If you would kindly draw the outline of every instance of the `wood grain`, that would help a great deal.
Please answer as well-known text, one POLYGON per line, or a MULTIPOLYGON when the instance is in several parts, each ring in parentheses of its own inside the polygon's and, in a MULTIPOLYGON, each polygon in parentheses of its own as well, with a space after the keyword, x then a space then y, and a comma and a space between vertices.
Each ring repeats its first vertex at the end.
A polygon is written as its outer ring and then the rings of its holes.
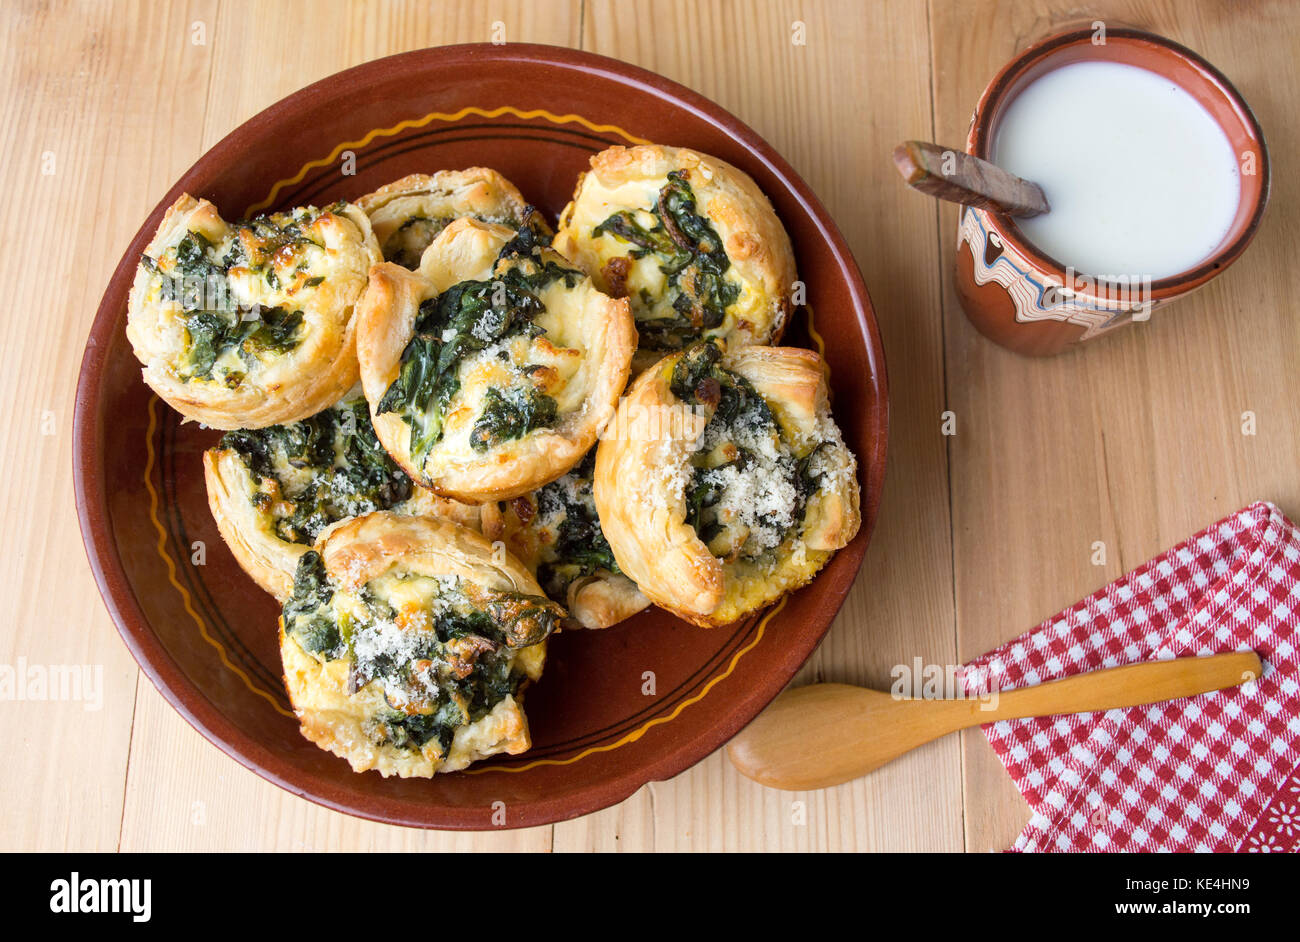
POLYGON ((13 406, 0 434, 5 473, 0 482, 0 590, 13 608, 0 633, 0 664, 91 665, 103 679, 92 702, 2 702, 0 790, 10 803, 0 823, 0 849, 559 850, 986 850, 1007 847, 1029 814, 978 731, 930 744, 864 779, 819 792, 780 794, 743 779, 719 753, 671 781, 651 784, 616 808, 552 827, 477 836, 414 831, 357 821, 291 796, 236 765, 189 728, 139 673, 101 604, 82 551, 71 495, 71 402, 85 335, 111 269, 141 219, 187 166, 237 124, 302 85, 365 60, 417 47, 489 39, 497 22, 508 40, 580 46, 660 71, 722 103, 766 137, 806 178, 840 224, 869 284, 885 343, 892 389, 891 466, 880 520, 861 576, 828 638, 798 678, 887 687, 894 664, 965 661, 1027 628, 1202 525, 1260 496, 1300 513, 1296 467, 1300 332, 1289 303, 1300 287, 1284 253, 1300 239, 1295 176, 1277 172, 1272 206, 1255 245, 1225 277, 1151 322, 1078 353, 1042 362, 1022 359, 984 342, 963 317, 950 288, 956 215, 907 190, 891 168, 890 148, 901 139, 962 140, 970 110, 988 77, 1016 50, 1061 22, 1096 16, 1148 26, 1191 45, 1224 69, 1256 109, 1278 164, 1300 144, 1291 115, 1300 96, 1294 15, 1285 2, 1065 2, 781 0, 567 0, 502 2, 190 0, 183 2, 4 3, 0 55, 1 152, 10 190, 0 209, 0 271, 9 299, 0 334, 7 360, 0 395, 13 406), (1240 434, 1242 412, 1256 413, 1258 435, 1240 434), (957 435, 941 434, 945 409, 956 415, 957 435), (1107 544, 1104 566, 1090 563, 1097 540, 1107 544))
MULTIPOLYGON (((887 686, 891 666, 916 654, 939 664, 955 657, 944 440, 938 435, 942 397, 942 341, 940 330, 934 208, 899 183, 889 157, 892 144, 930 126, 929 78, 924 69, 898 69, 898 59, 918 64, 926 58, 926 9, 913 2, 804 4, 780 2, 628 3, 588 2, 585 17, 584 48, 639 64, 688 85, 744 119, 788 158, 827 206, 846 236, 869 286, 887 351, 890 378, 905 391, 892 393, 890 455, 882 511, 861 575, 829 635, 795 683, 824 679, 887 686), (889 56, 863 56, 864 35, 875 50, 890 50, 889 56), (723 37, 712 47, 699 46, 710 35, 723 37), (743 28, 745 43, 724 38, 743 28), (805 45, 794 43, 801 23, 805 45), (876 224, 891 219, 887 232, 876 224)), ((720 752, 672 781, 653 785, 656 849, 960 849, 960 776, 956 743, 929 745, 872 778, 821 792, 775 795, 739 776, 720 752)), ((570 824, 556 825, 556 847, 566 847, 570 824)))
MULTIPOLYGON (((948 406, 958 417, 950 448, 959 658, 967 661, 1033 625, 1201 528, 1259 498, 1271 499, 1293 518, 1300 512, 1300 481, 1295 474, 1300 409, 1294 360, 1300 345, 1300 327, 1287 302, 1300 285, 1290 252, 1300 234, 1295 176, 1277 174, 1271 204, 1255 243, 1234 267, 1201 291, 1130 330, 1047 361, 1023 358, 988 343, 966 320, 950 286, 957 224, 955 207, 941 209, 948 406), (1242 435, 1242 413, 1256 414, 1258 434, 1242 435)), ((1292 153, 1300 142, 1291 116, 1300 88, 1292 62, 1297 50, 1292 7, 1282 2, 1235 3, 1041 2, 1030 5, 934 1, 931 16, 938 140, 963 139, 975 100, 1001 63, 1058 24, 1083 19, 1137 25, 1170 36, 1204 55, 1228 75, 1257 113, 1274 156, 1292 153)), ((978 731, 963 732, 967 798, 966 847, 979 851, 1008 847, 1027 819, 1027 808, 978 731)))

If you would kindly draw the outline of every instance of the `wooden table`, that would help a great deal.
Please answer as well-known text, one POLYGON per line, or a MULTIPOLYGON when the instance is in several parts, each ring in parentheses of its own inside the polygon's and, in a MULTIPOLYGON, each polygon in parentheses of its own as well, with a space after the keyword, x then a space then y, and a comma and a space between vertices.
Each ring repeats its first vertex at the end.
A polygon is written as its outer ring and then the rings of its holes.
POLYGON ((0 593, 12 606, 0 635, 0 663, 100 665, 103 704, 0 702, 1 849, 989 850, 1009 845, 1029 813, 978 730, 934 743, 864 779, 817 794, 769 792, 739 777, 721 754, 602 813, 551 827, 477 835, 422 832, 357 821, 291 796, 243 769, 191 730, 140 674, 104 610, 84 559, 71 492, 71 428, 74 386, 85 336, 108 275, 142 218, 191 162, 240 122, 309 82, 377 56, 431 45, 497 39, 578 46, 654 69, 711 97, 752 125, 796 166, 838 220, 864 271, 884 337, 892 390, 890 465, 882 514, 858 583, 824 644, 798 678, 887 686, 895 663, 958 664, 1017 634, 1211 521, 1261 497, 1300 515, 1300 316, 1300 275, 1286 254, 1300 244, 1299 189, 1289 160, 1298 150, 1300 11, 1290 2, 933 1, 729 2, 579 0, 533 3, 192 0, 187 3, 5 3, 0 77, 6 198, 0 202, 0 271, 11 301, 0 325, 0 399, 13 405, 0 433, 0 593), (904 188, 888 157, 897 140, 920 137, 960 146, 975 99, 996 68, 1035 37, 1077 18, 1144 26, 1183 42, 1217 63, 1254 106, 1276 161, 1272 205, 1254 245, 1233 269, 1189 300, 1088 349, 1049 360, 1022 359, 983 340, 964 318, 951 289, 956 212, 904 188), (944 412, 955 414, 956 435, 942 435, 944 412), (1243 434, 1243 414, 1253 413, 1256 434, 1243 434))

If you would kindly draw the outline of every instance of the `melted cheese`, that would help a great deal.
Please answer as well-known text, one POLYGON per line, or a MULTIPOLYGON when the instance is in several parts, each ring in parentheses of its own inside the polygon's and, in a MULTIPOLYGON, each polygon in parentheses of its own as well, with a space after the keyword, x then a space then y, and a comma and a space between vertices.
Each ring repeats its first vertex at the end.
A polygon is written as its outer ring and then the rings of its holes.
MULTIPOLYGON (((470 445, 471 432, 481 416, 488 389, 535 389, 557 401, 556 427, 564 423, 566 416, 582 413, 589 392, 588 375, 597 367, 586 358, 588 344, 582 330, 584 306, 596 288, 585 278, 571 288, 561 279, 546 286, 537 295, 546 310, 534 322, 546 332, 534 338, 518 333, 464 358, 458 368, 460 387, 444 416, 443 439, 430 455, 425 470, 481 461, 484 455, 470 445)), ((485 328, 482 336, 491 336, 491 331, 485 328)))

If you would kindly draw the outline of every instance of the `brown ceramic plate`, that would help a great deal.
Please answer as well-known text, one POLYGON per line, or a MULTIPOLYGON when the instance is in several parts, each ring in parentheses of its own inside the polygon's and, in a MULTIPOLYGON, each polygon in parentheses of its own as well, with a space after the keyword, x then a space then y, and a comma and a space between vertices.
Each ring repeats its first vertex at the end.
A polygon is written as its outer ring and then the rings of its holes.
POLYGON ((373 61, 313 84, 250 119, 201 158, 159 203, 123 255, 104 296, 88 339, 77 392, 74 451, 76 492, 84 541, 100 590, 130 650, 161 693, 203 735, 241 763, 295 794, 338 810, 389 823, 452 829, 532 826, 570 818, 617 803, 646 782, 676 775, 726 742, 781 690, 819 643, 858 573, 879 503, 886 453, 887 393, 881 344, 866 289, 839 232, 811 191, 779 155, 739 120, 684 87, 615 60, 558 48, 514 44, 439 47, 373 61), (751 174, 773 202, 793 239, 816 329, 801 312, 786 342, 826 344, 838 421, 860 462, 864 520, 860 535, 808 586, 768 613, 725 628, 701 630, 653 610, 605 632, 568 631, 552 642, 544 679, 526 695, 534 745, 530 752, 427 780, 386 779, 361 773, 301 738, 284 692, 276 640, 277 606, 242 573, 223 544, 207 507, 200 456, 218 434, 187 424, 146 389, 124 333, 128 289, 138 258, 168 205, 183 191, 212 200, 227 215, 356 197, 408 173, 483 164, 501 171, 553 219, 566 202, 591 152, 641 139, 696 148, 728 160, 751 174), (654 693, 646 696, 646 672, 654 672, 654 693))

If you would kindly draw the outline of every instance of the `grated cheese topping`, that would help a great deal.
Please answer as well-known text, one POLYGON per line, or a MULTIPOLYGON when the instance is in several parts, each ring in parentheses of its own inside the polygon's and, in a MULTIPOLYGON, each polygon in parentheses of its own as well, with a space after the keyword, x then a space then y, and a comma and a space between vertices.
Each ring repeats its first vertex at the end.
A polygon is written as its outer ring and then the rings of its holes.
POLYGON ((731 444, 743 450, 745 460, 706 470, 700 480, 719 490, 717 521, 733 532, 743 547, 742 553, 747 556, 759 555, 780 545, 796 522, 795 511, 799 503, 799 494, 795 479, 795 462, 785 453, 775 429, 740 426, 729 427, 712 422, 703 435, 698 453, 709 454, 719 447, 731 444))

